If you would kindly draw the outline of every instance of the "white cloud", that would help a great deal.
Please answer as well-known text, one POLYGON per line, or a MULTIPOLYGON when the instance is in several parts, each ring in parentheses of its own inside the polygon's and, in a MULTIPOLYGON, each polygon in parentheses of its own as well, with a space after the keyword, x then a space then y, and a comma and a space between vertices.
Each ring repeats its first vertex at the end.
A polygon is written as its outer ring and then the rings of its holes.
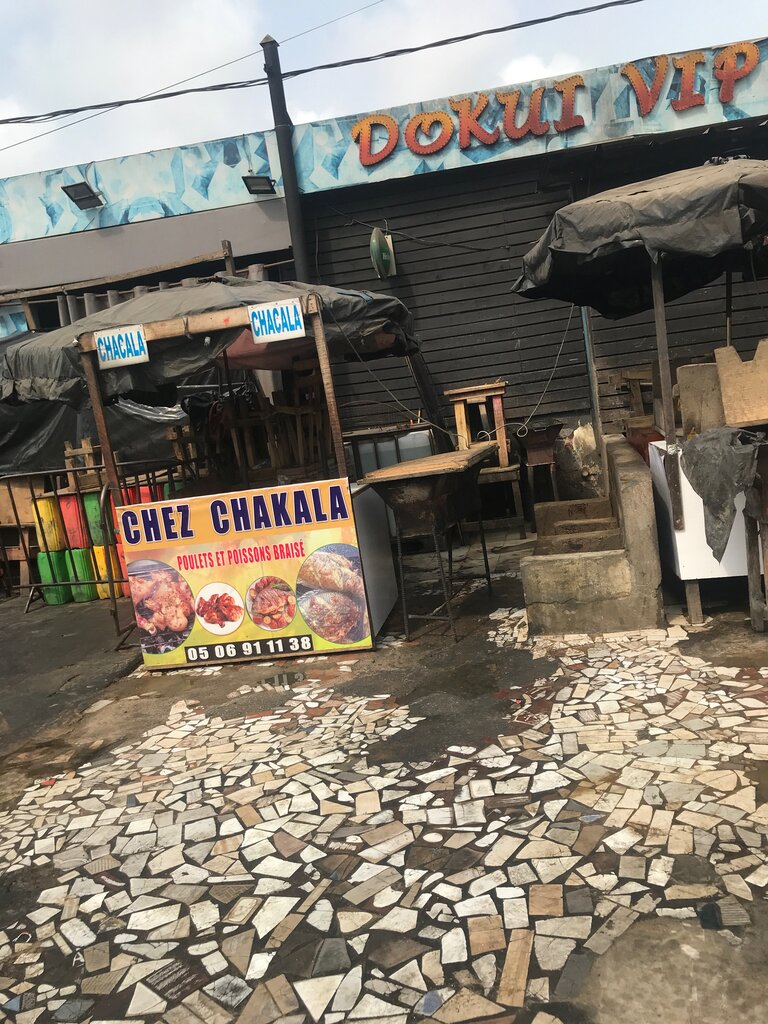
POLYGON ((503 68, 500 84, 509 85, 522 84, 538 80, 568 75, 585 69, 580 65, 580 59, 573 54, 565 53, 558 53, 549 58, 543 58, 536 54, 531 53, 512 60, 503 68))
MULTIPOLYGON (((83 0, 68 5, 42 0, 3 5, 2 24, 6 45, 0 70, 0 117, 143 94, 259 48, 259 40, 268 32, 280 40, 354 9, 357 0, 283 0, 132 0, 130 4, 83 0)), ((687 49, 765 34, 765 0, 743 0, 737 5, 723 5, 721 0, 646 0, 641 4, 383 61, 299 77, 285 83, 289 106, 295 123, 557 76, 655 53, 687 49)), ((191 96, 111 112, 3 152, 1 148, 57 126, 0 127, 0 177, 220 137, 272 126, 268 93, 264 87, 241 91, 191 96)), ((478 0, 387 0, 374 8, 284 44, 279 50, 285 70, 408 46, 570 9, 572 0, 478 0)), ((257 55, 205 78, 202 83, 263 76, 263 60, 257 55)))

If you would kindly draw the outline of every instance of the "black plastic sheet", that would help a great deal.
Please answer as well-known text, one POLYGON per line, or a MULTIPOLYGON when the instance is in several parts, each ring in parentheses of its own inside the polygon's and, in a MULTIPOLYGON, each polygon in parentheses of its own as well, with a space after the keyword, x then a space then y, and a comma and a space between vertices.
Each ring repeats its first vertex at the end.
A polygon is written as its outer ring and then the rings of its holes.
MULTIPOLYGON (((410 311, 396 298, 384 294, 294 283, 259 282, 226 277, 189 287, 150 292, 88 316, 75 323, 45 334, 32 335, 6 346, 0 354, 0 399, 16 398, 21 401, 54 400, 77 406, 85 401, 87 391, 76 340, 79 335, 89 332, 152 322, 285 299, 313 292, 322 297, 322 316, 329 348, 337 358, 394 354, 403 355, 417 351, 410 311)), ((137 391, 151 392, 166 384, 181 381, 213 363, 216 357, 243 333, 243 328, 233 328, 204 335, 190 335, 152 343, 150 362, 102 372, 101 378, 106 397, 137 391)), ((268 345, 271 360, 263 363, 273 368, 282 342, 276 341, 268 345)))
POLYGON ((681 465, 684 473, 703 503, 706 539, 718 563, 722 560, 731 532, 736 513, 735 497, 752 485, 756 471, 757 448, 741 431, 721 426, 705 432, 683 445, 681 465))
POLYGON ((735 253, 768 234, 768 161, 737 159, 685 170, 606 191, 563 207, 555 215, 544 234, 523 258, 523 272, 512 289, 526 298, 555 298, 593 308, 607 318, 616 319, 653 308, 649 261, 662 260, 665 300, 676 299, 719 278, 735 253))
MULTIPOLYGON (((86 403, 76 409, 65 402, 49 402, 14 404, 0 402, 0 475, 63 467, 65 440, 77 447, 83 437, 97 438, 97 432, 90 405, 86 403)), ((172 458, 174 449, 166 437, 167 428, 186 424, 190 419, 180 407, 149 407, 123 398, 106 407, 106 415, 114 447, 123 462, 172 458)))

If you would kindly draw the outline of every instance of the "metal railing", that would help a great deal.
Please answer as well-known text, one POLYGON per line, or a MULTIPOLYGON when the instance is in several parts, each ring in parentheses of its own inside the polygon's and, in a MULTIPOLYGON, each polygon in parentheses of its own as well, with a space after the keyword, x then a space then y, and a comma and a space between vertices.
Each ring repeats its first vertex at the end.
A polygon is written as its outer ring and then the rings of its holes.
POLYGON ((119 496, 112 496, 103 465, 57 467, 0 476, 0 487, 7 491, 13 523, 0 523, 0 554, 9 570, 8 546, 2 536, 4 530, 16 528, 18 536, 17 550, 23 555, 27 579, 12 583, 8 574, 3 575, 6 592, 29 590, 24 613, 29 612, 36 599, 43 599, 46 588, 67 587, 105 587, 118 640, 117 649, 121 648, 136 625, 131 603, 128 622, 120 622, 122 587, 130 583, 126 573, 115 574, 114 567, 121 564, 118 547, 119 538, 115 528, 115 509, 121 505, 158 501, 171 496, 186 484, 200 480, 202 458, 166 459, 118 462, 119 496), (64 547, 53 549, 49 542, 49 530, 44 522, 40 503, 52 499, 55 510, 51 521, 61 525, 64 547), (75 499, 79 539, 87 541, 81 549, 71 544, 70 529, 63 512, 62 499, 75 499), (72 568, 73 579, 57 580, 52 555, 63 551, 70 552, 68 563, 72 568), (100 545, 95 542, 91 521, 87 512, 85 498, 94 494, 98 496, 100 545), (77 572, 72 552, 88 550, 93 573, 87 578, 77 572), (52 579, 48 582, 42 579, 37 558, 42 553, 52 579), (31 524, 18 510, 23 497, 28 498, 32 519, 31 524), (104 549, 103 570, 99 567, 96 557, 96 547, 104 549), (33 545, 31 531, 34 527, 38 543, 33 545))

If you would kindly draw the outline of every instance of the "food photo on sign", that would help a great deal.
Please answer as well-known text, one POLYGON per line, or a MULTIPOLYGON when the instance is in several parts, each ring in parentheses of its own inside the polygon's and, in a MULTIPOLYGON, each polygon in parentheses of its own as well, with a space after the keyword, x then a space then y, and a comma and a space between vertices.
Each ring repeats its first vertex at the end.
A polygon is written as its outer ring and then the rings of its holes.
POLYGON ((348 480, 339 480, 152 503, 120 509, 120 527, 144 662, 150 669, 373 647, 373 641, 362 565, 348 480))

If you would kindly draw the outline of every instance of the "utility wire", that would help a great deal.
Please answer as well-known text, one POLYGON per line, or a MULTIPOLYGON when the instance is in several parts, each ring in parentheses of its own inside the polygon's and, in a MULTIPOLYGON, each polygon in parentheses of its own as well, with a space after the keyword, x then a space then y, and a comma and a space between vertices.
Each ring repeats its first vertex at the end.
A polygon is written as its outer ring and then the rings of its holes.
POLYGON ((310 33, 318 30, 374 7, 384 2, 384 0, 375 0, 373 2, 320 24, 288 37, 280 41, 281 45, 310 33))
POLYGON ((289 79, 317 71, 334 69, 383 60, 468 41, 481 37, 514 31, 549 23, 572 17, 593 13, 612 8, 622 7, 644 2, 646 0, 608 0, 606 2, 588 7, 571 10, 494 28, 481 30, 412 47, 402 48, 364 57, 354 58, 287 72, 283 72, 283 79, 289 79))
MULTIPOLYGON (((159 88, 140 97, 139 101, 145 101, 167 91, 257 55, 262 49, 255 50, 191 76, 159 88)), ((0 148, 0 153, 84 122, 107 113, 116 107, 108 105, 86 116, 0 148)), ((381 4, 385 0, 376 0, 374 2, 298 33, 280 42, 285 43, 345 19, 381 4)), ((75 108, 66 114, 42 115, 39 121, 34 119, 20 121, 16 123, 38 123, 56 119, 80 112, 88 108, 75 108)), ((0 121, 0 124, 13 122, 0 121)), ((255 79, 253 85, 258 84, 255 79)))
MULTIPOLYGON (((448 46, 486 36, 513 31, 608 9, 642 3, 646 0, 608 0, 601 4, 559 13, 508 25, 483 30, 463 35, 435 41, 417 46, 388 51, 363 57, 354 58, 283 72, 283 79, 290 79, 319 71, 330 70, 408 55, 439 47, 448 46)), ((266 84, 265 77, 196 87, 168 92, 158 92, 135 98, 80 106, 34 115, 24 115, 0 119, 0 125, 28 123, 41 123, 61 117, 92 110, 105 111, 129 105, 199 93, 244 89, 266 84)))

